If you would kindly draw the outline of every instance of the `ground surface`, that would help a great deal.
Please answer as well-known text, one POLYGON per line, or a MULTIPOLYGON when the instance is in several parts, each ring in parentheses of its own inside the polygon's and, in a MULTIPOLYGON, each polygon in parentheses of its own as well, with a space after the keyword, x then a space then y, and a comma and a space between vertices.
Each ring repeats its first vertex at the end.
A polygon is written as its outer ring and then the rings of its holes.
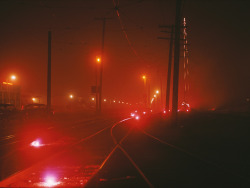
POLYGON ((249 134, 250 116, 246 114, 225 114, 213 112, 192 112, 185 114, 180 113, 178 123, 174 125, 168 114, 141 114, 139 121, 130 117, 130 114, 112 114, 99 116, 82 114, 62 114, 57 116, 52 120, 39 120, 12 122, 12 128, 3 128, 0 144, 1 154, 1 179, 0 186, 32 187, 49 186, 46 178, 52 178, 51 185, 62 187, 76 186, 97 187, 250 187, 250 143, 249 134), (37 138, 41 138, 43 146, 37 148, 31 147, 30 143, 37 138))

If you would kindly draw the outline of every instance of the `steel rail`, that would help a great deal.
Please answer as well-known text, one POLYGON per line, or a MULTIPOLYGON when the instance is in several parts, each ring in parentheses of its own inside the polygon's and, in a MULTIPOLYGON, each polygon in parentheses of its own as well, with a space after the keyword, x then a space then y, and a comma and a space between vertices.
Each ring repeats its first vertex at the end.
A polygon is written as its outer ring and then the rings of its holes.
POLYGON ((108 129, 109 128, 110 128, 114 125, 110 125, 95 132, 70 145, 66 148, 63 150, 59 151, 53 155, 41 161, 40 161, 33 165, 23 170, 17 172, 11 175, 5 179, 1 181, 0 182, 0 187, 5 187, 9 185, 14 180, 20 180, 20 177, 24 177, 28 175, 32 172, 34 171, 43 165, 44 165, 50 161, 54 160, 57 156, 58 157, 69 150, 70 148, 71 150, 73 145, 74 146, 92 138, 108 129))
MULTIPOLYGON (((133 118, 127 118, 115 124, 111 127, 110 134, 112 138, 115 145, 111 152, 109 154, 102 163, 97 171, 92 177, 90 180, 94 178, 101 170, 107 162, 117 149, 120 149, 123 153, 128 159, 130 162, 135 168, 150 188, 154 188, 154 186, 152 184, 144 174, 137 164, 135 162, 121 145, 122 145, 123 141, 128 137, 132 130, 132 128, 130 128, 126 135, 118 142, 114 135, 113 130, 116 126, 121 124, 123 122, 131 119, 133 118)), ((88 187, 88 183, 84 186, 87 187, 88 187)))

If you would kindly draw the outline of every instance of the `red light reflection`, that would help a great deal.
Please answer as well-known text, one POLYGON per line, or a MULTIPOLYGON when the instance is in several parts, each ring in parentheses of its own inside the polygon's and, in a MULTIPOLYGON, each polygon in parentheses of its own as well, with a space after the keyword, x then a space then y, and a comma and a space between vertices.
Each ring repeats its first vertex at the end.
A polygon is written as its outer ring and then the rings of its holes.
POLYGON ((47 176, 45 179, 45 181, 43 185, 49 187, 51 187, 56 186, 60 184, 61 183, 57 181, 55 177, 51 176, 47 176))

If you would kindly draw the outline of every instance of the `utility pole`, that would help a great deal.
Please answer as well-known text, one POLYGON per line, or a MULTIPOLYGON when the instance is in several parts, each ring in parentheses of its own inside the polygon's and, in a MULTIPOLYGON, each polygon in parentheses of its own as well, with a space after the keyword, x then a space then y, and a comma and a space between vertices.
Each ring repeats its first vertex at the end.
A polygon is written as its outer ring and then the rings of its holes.
POLYGON ((148 105, 149 109, 151 107, 150 94, 150 82, 149 77, 147 81, 148 87, 148 92, 147 97, 148 105))
POLYGON ((161 28, 165 28, 170 29, 170 31, 166 31, 166 30, 160 32, 169 33, 170 33, 170 38, 168 37, 158 37, 158 39, 161 39, 170 40, 169 55, 168 69, 167 78, 166 95, 166 106, 165 106, 167 113, 170 109, 170 86, 172 74, 171 75, 172 71, 172 61, 173 49, 174 33, 174 25, 162 25, 158 26, 161 28))
POLYGON ((99 93, 100 91, 99 96, 99 113, 101 113, 102 101, 102 83, 103 71, 104 55, 104 40, 105 32, 106 18, 103 18, 103 25, 102 40, 102 47, 101 58, 102 62, 101 60, 100 71, 100 89, 99 93))
POLYGON ((51 31, 48 31, 48 62, 47 77, 47 107, 49 111, 51 108, 51 31))
POLYGON ((99 91, 98 86, 98 63, 96 66, 96 86, 95 90, 96 94, 96 112, 97 114, 99 110, 98 109, 99 105, 98 100, 99 102, 98 95, 99 91))
POLYGON ((170 86, 171 78, 172 62, 172 57, 173 41, 173 37, 174 27, 172 24, 171 29, 170 43, 169 52, 169 57, 168 70, 167 81, 166 96, 166 111, 169 112, 170 108, 170 86))
POLYGON ((176 0, 176 9, 175 28, 175 38, 174 59, 174 64, 173 83, 173 91, 172 106, 172 110, 173 116, 177 121, 178 103, 178 94, 179 76, 179 67, 180 49, 180 33, 181 15, 181 0, 176 0))
POLYGON ((99 85, 100 83, 99 90, 99 108, 98 110, 100 114, 102 110, 101 111, 102 107, 102 89, 103 77, 102 79, 103 75, 103 71, 104 57, 104 46, 105 32, 106 20, 111 18, 107 18, 105 17, 103 18, 96 18, 96 20, 102 20, 103 22, 102 40, 102 46, 101 57, 100 72, 100 81, 99 85))
POLYGON ((161 94, 160 92, 161 96, 160 104, 160 108, 162 111, 163 103, 163 99, 162 86, 162 78, 160 74, 160 90, 161 94))

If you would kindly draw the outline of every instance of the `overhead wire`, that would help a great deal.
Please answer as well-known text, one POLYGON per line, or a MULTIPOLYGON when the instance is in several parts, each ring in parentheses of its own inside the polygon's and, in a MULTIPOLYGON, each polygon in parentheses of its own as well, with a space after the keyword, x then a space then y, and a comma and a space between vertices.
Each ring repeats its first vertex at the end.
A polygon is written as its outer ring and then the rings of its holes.
POLYGON ((128 43, 131 50, 135 55, 136 57, 142 61, 144 60, 138 55, 138 53, 133 46, 131 40, 130 40, 126 31, 125 26, 121 18, 119 10, 119 0, 113 0, 114 9, 116 13, 117 17, 118 18, 121 29, 128 43))

